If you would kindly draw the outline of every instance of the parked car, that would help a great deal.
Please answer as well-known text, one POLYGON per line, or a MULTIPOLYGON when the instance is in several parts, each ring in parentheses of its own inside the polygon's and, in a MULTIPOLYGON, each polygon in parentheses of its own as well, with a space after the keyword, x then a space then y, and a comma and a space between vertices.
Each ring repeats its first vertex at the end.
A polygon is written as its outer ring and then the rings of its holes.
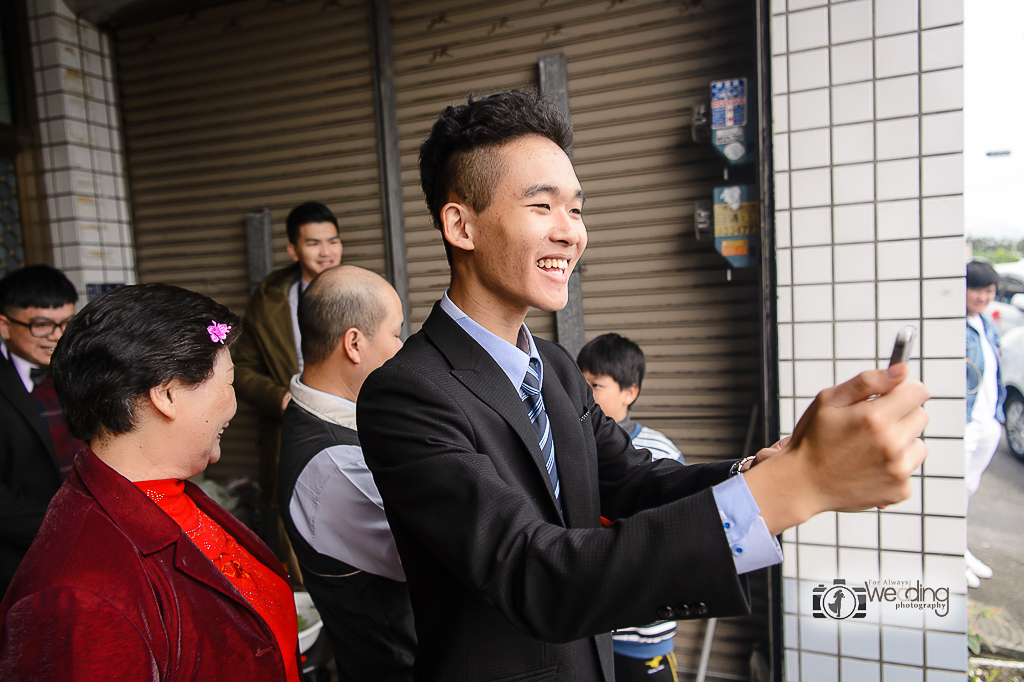
MULTIPOLYGON (((984 310, 984 314, 988 316, 993 320, 997 332, 1002 337, 1011 330, 1024 325, 1024 311, 1017 305, 997 300, 993 300, 984 310)), ((1019 304, 1024 305, 1024 293, 1016 295, 1021 297, 1015 299, 1019 304)))
POLYGON ((1020 326, 1024 326, 1024 261, 1009 263, 1000 263, 993 266, 999 276, 999 282, 994 300, 984 311, 994 322, 998 333, 1002 336, 1011 329, 1020 326))
POLYGON ((1024 461, 1024 325, 1009 330, 1001 339, 1001 350, 1000 365, 1002 377, 1007 389, 1007 396, 1004 406, 1007 440, 1011 450, 1018 459, 1024 461))

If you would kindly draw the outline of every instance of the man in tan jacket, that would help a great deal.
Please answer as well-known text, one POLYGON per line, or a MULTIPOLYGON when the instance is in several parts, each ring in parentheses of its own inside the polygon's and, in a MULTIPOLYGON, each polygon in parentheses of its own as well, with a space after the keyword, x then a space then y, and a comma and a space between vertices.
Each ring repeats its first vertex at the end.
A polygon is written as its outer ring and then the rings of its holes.
POLYGON ((238 398, 254 406, 261 413, 260 456, 260 482, 264 498, 271 505, 276 504, 276 477, 282 415, 290 399, 289 384, 292 376, 302 371, 301 339, 297 319, 298 300, 310 281, 323 270, 341 264, 342 249, 336 217, 327 206, 317 202, 307 202, 291 210, 287 218, 288 253, 295 263, 270 274, 253 295, 246 310, 243 331, 233 350, 235 369, 235 390, 238 398))

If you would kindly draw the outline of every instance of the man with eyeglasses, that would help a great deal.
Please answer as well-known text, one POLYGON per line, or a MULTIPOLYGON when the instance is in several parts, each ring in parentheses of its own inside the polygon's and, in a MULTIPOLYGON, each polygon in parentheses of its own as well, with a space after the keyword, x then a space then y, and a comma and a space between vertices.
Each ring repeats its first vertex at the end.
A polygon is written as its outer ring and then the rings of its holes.
POLYGON ((78 295, 72 283, 60 271, 43 264, 18 269, 0 281, 0 335, 2 339, 0 363, 0 598, 5 592, 21 560, 38 532, 48 504, 70 471, 80 443, 70 435, 49 374, 50 357, 74 312, 78 295))

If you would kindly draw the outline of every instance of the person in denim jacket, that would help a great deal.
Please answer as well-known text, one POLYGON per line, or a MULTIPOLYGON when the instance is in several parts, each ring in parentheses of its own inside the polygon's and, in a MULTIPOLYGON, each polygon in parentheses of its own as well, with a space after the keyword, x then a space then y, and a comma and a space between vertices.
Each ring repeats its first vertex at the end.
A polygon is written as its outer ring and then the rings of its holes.
MULTIPOLYGON (((965 464, 965 483, 968 499, 977 492, 983 473, 991 461, 999 445, 1002 434, 1002 424, 1005 420, 1003 405, 1006 395, 999 368, 999 337, 992 320, 981 313, 994 298, 999 278, 994 269, 988 264, 976 261, 968 264, 966 279, 966 401, 967 419, 964 436, 965 464)), ((991 578, 993 570, 977 558, 968 549, 965 554, 967 583, 971 587, 980 587, 980 578, 991 578)))

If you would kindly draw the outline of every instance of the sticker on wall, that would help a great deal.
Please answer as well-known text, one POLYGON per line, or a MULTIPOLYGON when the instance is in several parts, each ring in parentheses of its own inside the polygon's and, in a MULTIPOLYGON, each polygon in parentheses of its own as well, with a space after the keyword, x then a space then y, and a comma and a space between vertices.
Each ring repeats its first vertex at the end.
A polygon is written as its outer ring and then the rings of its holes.
POLYGON ((759 257, 759 227, 760 223, 759 204, 756 186, 747 184, 713 188, 715 248, 736 268, 757 266, 759 257))
POLYGON ((747 140, 749 136, 748 125, 747 78, 736 78, 711 82, 711 125, 713 146, 732 164, 746 163, 753 160, 748 151, 747 140))
POLYGON ((87 283, 86 288, 87 300, 91 301, 116 288, 124 285, 124 283, 87 283))

